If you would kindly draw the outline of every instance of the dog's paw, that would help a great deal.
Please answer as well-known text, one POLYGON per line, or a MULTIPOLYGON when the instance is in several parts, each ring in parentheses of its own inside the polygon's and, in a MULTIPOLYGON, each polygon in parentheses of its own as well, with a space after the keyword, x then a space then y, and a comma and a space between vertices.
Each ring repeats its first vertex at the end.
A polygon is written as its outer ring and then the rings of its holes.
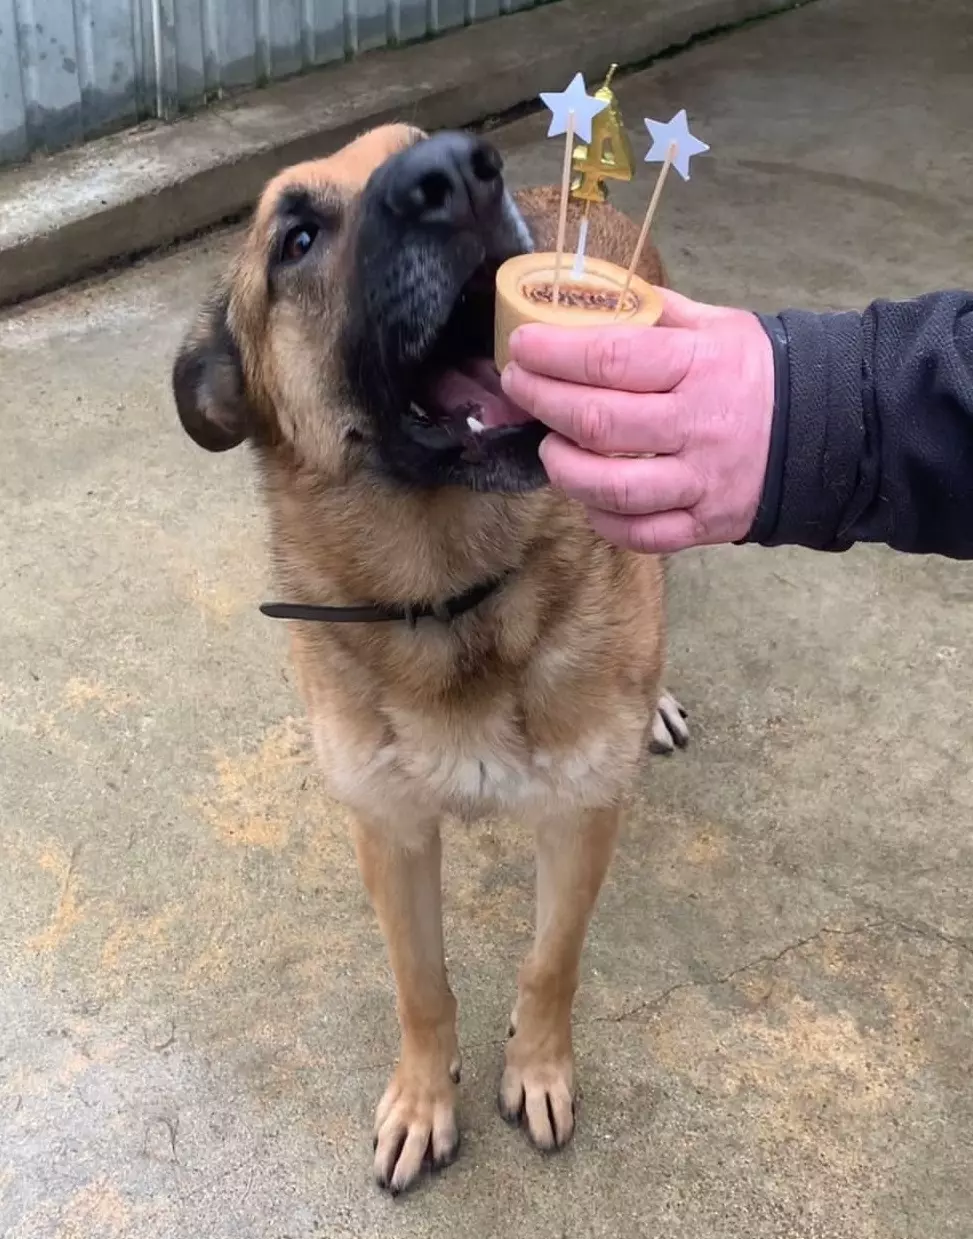
POLYGON ((431 1072, 412 1069, 399 1065, 376 1111, 374 1143, 374 1173, 378 1185, 395 1196, 410 1186, 424 1169, 441 1170, 454 1161, 458 1150, 459 1138, 456 1120, 456 1090, 454 1080, 459 1076, 459 1063, 457 1058, 441 1078, 431 1072))
POLYGON ((500 1085, 498 1104, 502 1117, 511 1124, 524 1126, 532 1143, 542 1151, 553 1151, 561 1148, 571 1140, 575 1125, 575 1112, 573 1086, 573 1063, 570 1056, 556 1061, 530 1061, 518 1064, 516 1033, 508 1046, 507 1063, 500 1085))
POLYGON ((689 741, 689 730, 686 711, 672 695, 664 691, 660 695, 651 727, 650 750, 653 754, 671 754, 676 747, 685 748, 689 741))

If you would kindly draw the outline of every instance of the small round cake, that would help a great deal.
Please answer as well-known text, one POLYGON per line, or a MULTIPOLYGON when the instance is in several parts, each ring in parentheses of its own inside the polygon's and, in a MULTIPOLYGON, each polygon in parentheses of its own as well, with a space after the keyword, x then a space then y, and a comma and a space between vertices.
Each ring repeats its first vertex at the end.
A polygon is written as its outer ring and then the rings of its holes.
POLYGON ((577 278, 572 272, 573 256, 566 254, 562 258, 557 305, 554 301, 556 255, 552 253, 535 253, 518 256, 507 261, 498 270, 496 280, 495 341, 495 363, 501 373, 509 359, 508 342, 513 329, 525 323, 540 323, 568 327, 609 325, 613 322, 651 326, 657 322, 662 312, 662 298, 656 289, 634 273, 616 319, 616 314, 626 279, 626 271, 612 263, 595 258, 586 258, 583 274, 577 278))

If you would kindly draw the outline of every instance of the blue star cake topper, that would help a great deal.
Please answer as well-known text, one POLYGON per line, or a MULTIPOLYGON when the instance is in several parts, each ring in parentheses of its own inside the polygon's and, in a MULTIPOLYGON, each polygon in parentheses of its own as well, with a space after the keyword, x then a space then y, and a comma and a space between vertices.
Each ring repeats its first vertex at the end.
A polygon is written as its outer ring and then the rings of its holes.
POLYGON ((690 161, 693 156, 710 151, 710 147, 691 134, 689 130, 686 110, 682 108, 667 124, 647 118, 644 122, 654 142, 645 158, 645 162, 666 162, 670 147, 675 146, 672 165, 687 182, 690 178, 690 161))
MULTIPOLYGON (((587 93, 583 73, 577 72, 563 92, 542 92, 539 97, 551 114, 547 137, 565 136, 556 245, 554 255, 551 307, 559 306, 562 264, 567 230, 569 200, 573 192, 586 203, 578 225, 578 238, 572 274, 576 281, 585 278, 585 258, 591 202, 604 202, 604 190, 599 187, 599 176, 629 179, 634 171, 630 147, 610 85, 616 66, 612 66, 603 86, 593 96, 587 93), (581 177, 572 192, 572 165, 577 162, 581 177), (598 139, 594 142, 595 119, 611 108, 597 123, 598 139), (594 180, 594 189, 585 180, 586 173, 594 180)), ((691 159, 711 149, 690 132, 686 109, 681 109, 667 123, 646 118, 644 122, 653 142, 644 162, 662 164, 646 213, 636 246, 615 305, 614 319, 620 317, 642 252, 655 217, 670 168, 675 167, 685 181, 689 181, 691 159)))
POLYGON ((610 105, 608 99, 598 99, 587 94, 583 76, 579 71, 563 92, 542 92, 539 97, 552 114, 547 136, 552 137, 567 134, 569 112, 574 112, 574 132, 583 143, 590 143, 592 139, 592 122, 594 117, 610 105))

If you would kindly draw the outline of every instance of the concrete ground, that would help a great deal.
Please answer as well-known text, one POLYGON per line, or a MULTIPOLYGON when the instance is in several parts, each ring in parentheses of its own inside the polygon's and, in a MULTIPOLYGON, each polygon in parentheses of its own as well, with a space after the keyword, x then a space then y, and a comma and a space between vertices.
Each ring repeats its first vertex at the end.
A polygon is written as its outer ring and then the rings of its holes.
MULTIPOLYGON (((237 240, 222 234, 104 281, 23 308, 0 319, 2 467, 0 710, 4 744, 0 790, 0 1231, 11 1239, 304 1239, 311 1236, 664 1236, 668 1239, 968 1239, 973 1232, 973 783, 972 568, 865 549, 842 557, 732 549, 683 556, 672 564, 672 685, 691 710, 696 740, 687 755, 653 761, 592 930, 576 1017, 582 1119, 574 1145, 558 1158, 541 1158, 499 1120, 493 1104, 516 965, 528 939, 532 900, 530 840, 508 821, 447 836, 449 960, 463 1018, 462 1159, 443 1176, 393 1203, 370 1183, 370 1119, 397 1048, 390 981, 341 818, 319 789, 287 667, 284 631, 256 614, 267 580, 261 513, 244 453, 206 457, 179 431, 167 389, 168 364, 185 322, 237 240)), ((677 285, 702 297, 759 305, 857 306, 873 295, 905 295, 973 279, 970 205, 973 17, 965 0, 822 0, 802 10, 697 47, 623 83, 620 94, 635 135, 642 115, 667 116, 683 105, 714 152, 667 189, 657 232, 677 285)), ((498 134, 518 183, 555 177, 560 155, 536 116, 498 134)), ((617 200, 639 211, 651 184, 645 174, 617 200)))

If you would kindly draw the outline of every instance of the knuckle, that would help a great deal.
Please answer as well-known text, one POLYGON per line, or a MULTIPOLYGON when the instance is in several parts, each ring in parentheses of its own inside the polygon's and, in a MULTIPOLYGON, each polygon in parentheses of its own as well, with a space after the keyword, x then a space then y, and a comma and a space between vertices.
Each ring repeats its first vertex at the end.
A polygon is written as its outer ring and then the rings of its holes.
POLYGON ((704 335, 699 331, 694 331, 689 334, 687 353, 683 378, 689 375, 703 358, 704 351, 703 347, 704 335))
POLYGON ((683 394, 676 392, 673 396, 673 402, 671 422, 672 441, 670 454, 683 455, 692 445, 697 433, 695 408, 683 394))
POLYGON ((705 368, 707 337, 698 330, 684 332, 680 337, 682 347, 675 366, 676 375, 672 390, 676 391, 699 376, 700 370, 705 368))
POLYGON ((600 400, 590 400, 576 407, 572 419, 572 427, 576 441, 596 449, 606 447, 610 437, 611 420, 609 410, 600 400))
POLYGON ((659 554, 668 549, 660 538, 654 521, 635 526, 633 533, 632 544, 633 549, 643 554, 659 554))
POLYGON ((707 490, 706 476, 694 465, 690 465, 682 482, 681 491, 677 505, 681 509, 691 510, 700 502, 707 490))
POLYGON ((623 474, 614 473, 606 477, 602 485, 599 499, 609 511, 626 512, 630 510, 632 498, 631 488, 627 477, 623 474))
POLYGON ((627 339, 611 332, 606 332, 595 337, 586 344, 584 356, 584 371, 586 380, 590 383, 602 386, 616 386, 622 383, 629 365, 630 345, 627 339))
POLYGON ((691 531, 689 545, 694 545, 696 546, 705 545, 710 541, 709 532, 706 522, 694 513, 690 513, 691 519, 691 531))

